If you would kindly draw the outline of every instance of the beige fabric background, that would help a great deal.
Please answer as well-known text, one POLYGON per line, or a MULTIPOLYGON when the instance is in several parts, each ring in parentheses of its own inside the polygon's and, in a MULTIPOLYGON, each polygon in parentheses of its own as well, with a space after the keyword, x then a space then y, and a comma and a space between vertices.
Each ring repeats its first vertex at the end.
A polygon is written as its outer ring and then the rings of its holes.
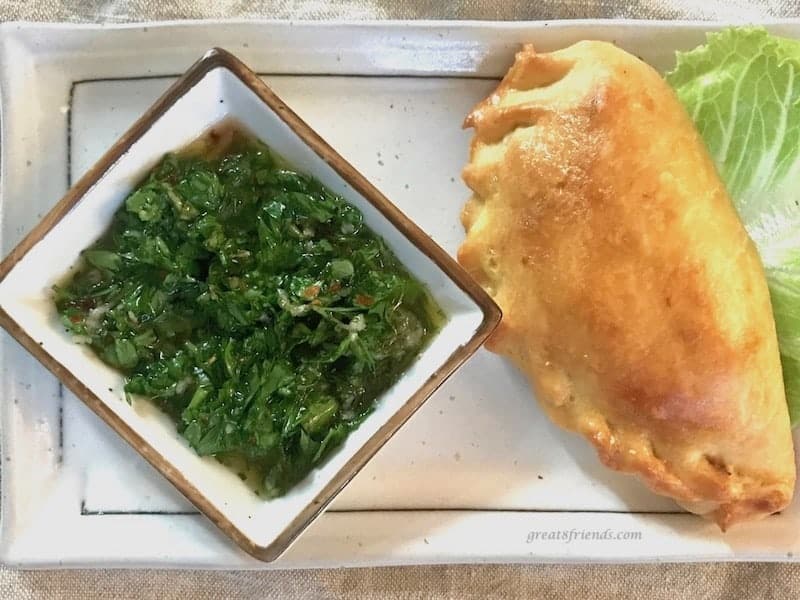
MULTIPOLYGON (((765 564, 578 566, 553 565, 537 566, 449 566, 273 572, 143 571, 78 571, 22 572, 0 568, 0 599, 45 599, 88 600, 93 599, 198 600, 252 598, 362 598, 367 599, 488 598, 593 598, 701 599, 724 598, 791 598, 800 596, 800 566, 765 564)), ((503 20, 618 17, 676 19, 747 19, 800 16, 800 0, 652 0, 630 1, 598 0, 467 0, 457 1, 405 0, 0 0, 0 20, 99 22, 217 18, 392 19, 496 19, 503 20)))

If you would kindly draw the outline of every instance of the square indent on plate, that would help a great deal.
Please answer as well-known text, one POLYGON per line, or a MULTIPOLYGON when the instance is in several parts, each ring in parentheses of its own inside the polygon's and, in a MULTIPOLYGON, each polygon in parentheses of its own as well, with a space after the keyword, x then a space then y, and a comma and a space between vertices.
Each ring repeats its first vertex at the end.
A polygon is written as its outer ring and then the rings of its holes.
POLYGON ((499 309, 455 261, 362 177, 301 120, 243 64, 223 50, 211 50, 191 68, 138 120, 0 265, 0 323, 171 482, 210 519, 250 554, 267 561, 278 557, 382 445, 436 389, 487 337, 500 320, 499 309), (234 473, 211 458, 199 458, 177 432, 171 420, 146 401, 124 402, 121 376, 83 346, 75 345, 60 325, 52 300, 52 286, 64 277, 84 249, 104 232, 123 200, 165 153, 180 149, 228 119, 234 119, 297 169, 312 175, 361 210, 367 225, 383 238, 413 275, 425 283, 448 319, 417 360, 390 389, 378 399, 375 410, 329 459, 282 498, 266 501, 256 496, 234 473))

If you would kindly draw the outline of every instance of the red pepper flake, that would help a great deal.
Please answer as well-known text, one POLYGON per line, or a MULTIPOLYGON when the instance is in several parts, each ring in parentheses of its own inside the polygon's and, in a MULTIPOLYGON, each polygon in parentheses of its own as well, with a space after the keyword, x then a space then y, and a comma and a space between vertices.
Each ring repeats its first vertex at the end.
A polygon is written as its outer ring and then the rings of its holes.
POLYGON ((339 281, 335 281, 329 286, 329 290, 331 293, 335 293, 341 290, 342 287, 340 282, 339 281))
POLYGON ((312 299, 316 298, 319 294, 320 290, 320 285, 313 285, 306 288, 303 292, 303 296, 307 299, 312 299))
POLYGON ((81 322, 82 318, 80 315, 73 315, 69 317, 70 322, 76 324, 80 322, 81 322))
POLYGON ((374 300, 371 296, 363 294, 357 294, 355 298, 355 302, 360 305, 367 307, 371 306, 374 302, 374 300))

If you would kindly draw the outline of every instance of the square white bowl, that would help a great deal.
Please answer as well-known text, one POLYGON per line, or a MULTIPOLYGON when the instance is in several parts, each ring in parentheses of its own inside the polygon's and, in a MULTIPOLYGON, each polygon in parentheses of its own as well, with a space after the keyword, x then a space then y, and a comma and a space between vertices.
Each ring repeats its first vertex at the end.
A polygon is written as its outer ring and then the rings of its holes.
POLYGON ((179 489, 193 504, 251 555, 268 562, 278 557, 373 455, 451 373, 483 343, 501 319, 498 307, 452 258, 398 210, 287 107, 254 73, 229 53, 216 48, 206 53, 132 126, 0 264, 0 324, 179 489), (75 344, 61 326, 52 299, 52 288, 78 260, 81 251, 102 235, 124 199, 167 152, 178 150, 228 119, 234 119, 299 170, 311 175, 363 212, 366 224, 384 239, 413 275, 424 282, 447 316, 446 322, 417 360, 390 389, 378 399, 375 410, 329 459, 282 498, 266 501, 257 497, 234 473, 210 457, 199 458, 178 433, 172 421, 147 401, 124 402, 122 375, 100 361, 87 347, 75 344))

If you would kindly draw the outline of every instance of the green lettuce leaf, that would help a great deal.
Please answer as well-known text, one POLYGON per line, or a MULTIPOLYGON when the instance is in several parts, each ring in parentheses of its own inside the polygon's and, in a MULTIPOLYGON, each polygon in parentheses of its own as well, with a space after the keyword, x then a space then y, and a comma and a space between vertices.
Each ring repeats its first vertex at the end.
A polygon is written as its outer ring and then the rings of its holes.
POLYGON ((793 426, 800 421, 800 41, 774 37, 761 28, 739 27, 708 34, 707 44, 685 53, 678 53, 676 68, 666 76, 690 114, 706 143, 748 232, 758 248, 765 268, 779 340, 787 399, 793 426))

